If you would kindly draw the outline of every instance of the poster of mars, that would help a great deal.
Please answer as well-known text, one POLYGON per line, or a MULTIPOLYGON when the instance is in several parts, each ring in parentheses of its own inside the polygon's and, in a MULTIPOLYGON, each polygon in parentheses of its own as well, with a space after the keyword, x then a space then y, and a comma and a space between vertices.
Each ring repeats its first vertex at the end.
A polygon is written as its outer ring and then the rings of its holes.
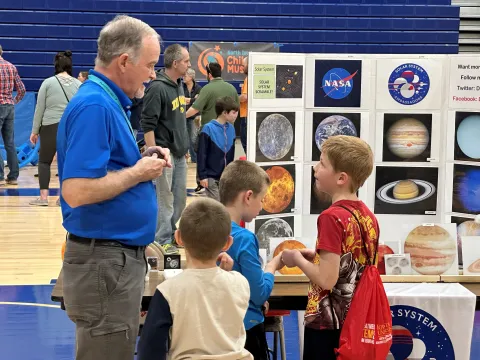
POLYGON ((399 214, 422 215, 435 215, 437 211, 438 183, 438 168, 434 167, 397 167, 377 166, 376 171, 375 194, 375 201, 374 210, 375 214, 399 214))
POLYGON ((426 162, 431 156, 432 114, 392 114, 384 113, 383 136, 383 161, 408 162, 426 162))

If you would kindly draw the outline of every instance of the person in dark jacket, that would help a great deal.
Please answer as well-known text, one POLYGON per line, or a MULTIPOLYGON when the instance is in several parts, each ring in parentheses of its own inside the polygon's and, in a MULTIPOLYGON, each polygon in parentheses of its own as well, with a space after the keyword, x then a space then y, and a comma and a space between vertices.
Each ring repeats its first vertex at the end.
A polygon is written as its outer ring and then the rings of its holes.
POLYGON ((156 181, 157 200, 159 209, 155 241, 161 244, 165 253, 173 253, 179 250, 172 244, 176 225, 186 205, 186 193, 187 166, 185 156, 189 147, 189 141, 186 123, 186 103, 181 79, 191 65, 188 50, 179 44, 173 44, 166 48, 164 55, 165 70, 157 71, 157 76, 147 89, 144 97, 141 123, 147 147, 160 146, 170 149, 171 155, 172 168, 166 169, 156 181))
POLYGON ((219 180, 226 166, 234 160, 235 148, 235 129, 233 125, 238 115, 239 105, 233 98, 229 97, 218 98, 215 107, 217 116, 217 120, 212 120, 203 126, 199 139, 198 155, 197 172, 200 183, 205 189, 205 194, 209 197, 220 201, 219 194, 219 180))
MULTIPOLYGON (((196 83, 195 78, 195 69, 189 68, 186 74, 183 78, 183 84, 187 107, 186 105, 187 112, 195 100, 198 96, 202 87, 196 83)), ((197 157, 195 149, 196 138, 198 134, 194 121, 197 116, 193 116, 187 119, 187 130, 189 135, 190 145, 189 149, 190 157, 192 163, 197 163, 197 157)))

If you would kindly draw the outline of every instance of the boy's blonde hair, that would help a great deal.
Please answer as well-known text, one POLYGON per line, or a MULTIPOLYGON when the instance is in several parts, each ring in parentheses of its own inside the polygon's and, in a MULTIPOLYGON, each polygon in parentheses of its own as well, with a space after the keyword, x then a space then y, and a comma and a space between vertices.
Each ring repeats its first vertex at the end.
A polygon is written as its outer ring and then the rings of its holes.
POLYGON ((240 193, 251 190, 255 196, 261 193, 264 189, 270 185, 270 178, 264 170, 254 163, 242 160, 236 160, 229 164, 225 169, 222 174, 219 185, 220 202, 226 206, 227 206, 233 203, 237 198, 240 193))
POLYGON ((335 172, 344 172, 349 175, 351 182, 350 190, 353 194, 362 186, 373 171, 373 153, 370 147, 366 142, 359 138, 351 136, 338 135, 328 138, 322 145, 321 150, 328 158, 335 172))
POLYGON ((231 218, 225 207, 217 201, 212 199, 204 198, 195 201, 185 208, 182 214, 179 226, 179 232, 184 245, 190 256, 201 261, 208 261, 216 258, 226 244, 230 235, 231 229, 231 218))

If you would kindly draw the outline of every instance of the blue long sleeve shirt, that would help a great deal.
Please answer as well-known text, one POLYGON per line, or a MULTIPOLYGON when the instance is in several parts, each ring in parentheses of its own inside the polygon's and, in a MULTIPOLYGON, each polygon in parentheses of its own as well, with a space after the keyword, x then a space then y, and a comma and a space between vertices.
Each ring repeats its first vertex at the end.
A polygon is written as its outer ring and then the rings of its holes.
POLYGON ((264 273, 261 264, 259 250, 259 244, 255 235, 247 229, 241 227, 233 221, 231 235, 233 238, 233 244, 227 252, 231 256, 234 261, 233 270, 242 274, 248 281, 250 288, 250 295, 249 306, 244 321, 245 328, 248 330, 257 325, 263 323, 264 319, 262 308, 263 304, 269 299, 274 285, 274 275, 270 273, 264 273))
POLYGON ((199 137, 199 142, 197 154, 197 170, 200 181, 211 177, 212 179, 219 180, 226 166, 234 160, 235 148, 234 142, 235 138, 235 128, 231 123, 221 124, 217 120, 212 120, 203 127, 199 137))

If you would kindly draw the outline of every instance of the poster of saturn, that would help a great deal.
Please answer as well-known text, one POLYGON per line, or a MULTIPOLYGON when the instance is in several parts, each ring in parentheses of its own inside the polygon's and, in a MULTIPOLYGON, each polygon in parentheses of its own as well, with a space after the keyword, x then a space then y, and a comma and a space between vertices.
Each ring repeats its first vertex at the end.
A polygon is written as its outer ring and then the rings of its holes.
POLYGON ((374 211, 377 214, 397 214, 420 215, 435 215, 437 211, 438 183, 438 168, 434 167, 398 167, 376 166, 375 198, 374 211))

